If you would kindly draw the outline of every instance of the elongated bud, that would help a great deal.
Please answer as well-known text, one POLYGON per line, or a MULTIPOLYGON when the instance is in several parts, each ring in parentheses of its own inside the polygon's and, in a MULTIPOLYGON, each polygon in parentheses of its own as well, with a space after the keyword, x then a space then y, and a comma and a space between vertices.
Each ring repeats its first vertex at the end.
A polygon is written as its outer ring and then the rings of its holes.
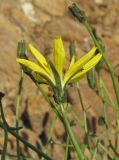
POLYGON ((76 57, 76 47, 74 41, 70 42, 69 48, 70 56, 70 61, 74 55, 75 59, 76 57))
MULTIPOLYGON (((17 58, 19 58, 28 59, 25 53, 26 53, 26 44, 25 40, 20 40, 22 41, 18 42, 17 51, 17 58)), ((29 73, 30 75, 31 71, 31 70, 21 65, 20 65, 23 70, 25 73, 29 73)))
POLYGON ((79 21, 80 22, 82 23, 86 21, 86 17, 84 11, 80 10, 76 5, 77 4, 73 3, 72 6, 69 7, 69 9, 75 18, 76 17, 79 21))
POLYGON ((25 58, 26 56, 25 57, 26 48, 26 44, 24 40, 20 40, 22 41, 18 42, 17 51, 17 57, 20 58, 25 58))
POLYGON ((105 118, 101 116, 102 117, 99 117, 98 121, 98 125, 101 126, 105 125, 106 124, 105 119, 105 118))
POLYGON ((98 73, 103 67, 103 59, 101 59, 95 67, 95 68, 98 73))
POLYGON ((96 79, 95 68, 92 68, 87 74, 87 79, 89 87, 94 90, 96 89, 96 79))

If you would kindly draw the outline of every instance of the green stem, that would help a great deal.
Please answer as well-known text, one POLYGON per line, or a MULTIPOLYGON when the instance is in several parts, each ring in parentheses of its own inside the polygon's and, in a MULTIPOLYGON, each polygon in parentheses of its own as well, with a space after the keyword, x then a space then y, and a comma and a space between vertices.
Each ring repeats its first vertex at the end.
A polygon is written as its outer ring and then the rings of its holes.
POLYGON ((87 20, 86 19, 83 23, 87 29, 91 37, 98 49, 101 54, 102 54, 103 58, 103 59, 108 67, 109 71, 112 81, 115 93, 117 101, 118 107, 119 105, 119 93, 118 88, 116 84, 115 74, 111 65, 107 57, 99 43, 95 36, 94 36, 91 25, 89 24, 87 20))
MULTIPOLYGON (((55 124, 57 117, 55 113, 54 112, 54 116, 52 121, 50 127, 48 134, 48 138, 47 143, 45 146, 45 148, 44 152, 47 153, 48 147, 48 146, 50 143, 49 142, 51 141, 54 128, 55 128, 55 124)), ((44 160, 44 158, 40 159, 43 160, 44 160)))
POLYGON ((87 116, 85 108, 83 102, 80 90, 79 85, 77 82, 77 89, 79 97, 81 103, 82 111, 83 109, 84 119, 84 127, 86 135, 88 134, 87 120, 87 116))
POLYGON ((111 160, 114 160, 113 156, 111 154, 107 149, 108 148, 103 147, 105 146, 103 145, 99 142, 99 144, 97 145, 101 146, 99 147, 103 149, 105 153, 109 156, 111 160))
POLYGON ((48 134, 48 144, 52 138, 53 131, 55 127, 56 119, 57 121, 57 116, 54 114, 53 120, 52 120, 50 128, 48 134))
MULTIPOLYGON (((58 145, 62 147, 66 147, 68 145, 64 143, 59 143, 55 141, 55 143, 53 140, 53 144, 58 145)), ((73 149, 75 147, 71 144, 69 144, 68 147, 73 149)))
POLYGON ((116 110, 116 117, 115 115, 116 119, 115 125, 116 127, 115 142, 115 147, 113 147, 110 137, 109 128, 109 124, 106 112, 106 106, 105 99, 104 95, 103 90, 104 85, 102 80, 99 74, 98 75, 100 90, 100 94, 103 106, 103 113, 105 121, 106 133, 109 145, 113 152, 114 152, 115 156, 119 157, 118 153, 116 152, 118 144, 118 113, 116 110))
POLYGON ((61 109, 62 111, 62 115, 65 128, 68 134, 71 141, 72 141, 72 145, 73 144, 76 151, 77 155, 79 159, 80 160, 84 160, 85 159, 80 148, 78 143, 77 142, 77 141, 74 136, 73 131, 72 133, 71 127, 67 118, 66 112, 64 108, 64 104, 60 104, 61 109))
MULTIPOLYGON (((23 76, 24 74, 22 69, 21 68, 21 72, 20 75, 21 73, 19 84, 19 88, 18 93, 16 99, 16 128, 20 127, 19 126, 19 113, 20 105, 20 101, 22 89, 23 80, 23 76)), ((19 141, 16 137, 16 146, 17 152, 18 160, 20 160, 20 147, 19 149, 20 145, 19 147, 19 141)), ((17 130, 16 133, 19 134, 19 130, 17 130)))
POLYGON ((109 145, 113 152, 114 152, 115 156, 119 158, 119 154, 115 149, 115 148, 110 141, 110 145, 109 145))
POLYGON ((4 126, 4 143, 1 157, 1 160, 5 160, 7 148, 8 138, 8 133, 6 124, 4 124, 3 128, 4 126))
POLYGON ((107 57, 103 50, 102 46, 96 38, 93 32, 92 28, 87 19, 87 17, 86 17, 84 12, 79 9, 76 5, 77 4, 71 4, 73 5, 69 7, 69 8, 72 13, 79 21, 79 22, 83 23, 86 28, 88 31, 94 43, 97 47, 100 53, 102 54, 103 58, 103 59, 108 67, 109 72, 112 80, 113 86, 115 93, 117 101, 118 107, 119 105, 119 92, 116 81, 115 76, 115 74, 111 65, 110 62, 109 62, 107 57))
POLYGON ((66 147, 65 151, 64 160, 68 160, 68 156, 69 144, 70 140, 68 135, 67 138, 66 147))
POLYGON ((116 116, 115 125, 116 129, 115 130, 115 150, 116 152, 118 147, 118 143, 119 129, 118 120, 119 116, 118 115, 119 112, 114 113, 116 114, 115 118, 116 116))
POLYGON ((96 157, 98 151, 99 143, 100 143, 102 138, 103 132, 102 128, 100 128, 99 133, 98 137, 97 135, 96 145, 92 151, 93 156, 92 154, 92 160, 97 160, 96 157))
POLYGON ((39 90, 44 98, 51 107, 55 113, 60 119, 63 123, 62 117, 60 113, 56 107, 52 102, 46 93, 41 86, 42 85, 40 85, 33 79, 32 79, 39 90))
MULTIPOLYGON (((52 158, 51 158, 43 152, 28 142, 23 138, 15 132, 11 130, 8 128, 7 127, 8 132, 18 139, 20 141, 26 145, 28 147, 37 153, 41 156, 45 158, 47 160, 52 160, 52 158)), ((4 125, 0 120, 0 127, 4 129, 4 125)))
POLYGON ((93 155, 92 160, 96 160, 96 157, 98 148, 99 140, 97 140, 97 143, 95 148, 94 151, 93 155))
POLYGON ((75 113, 72 109, 71 111, 72 115, 76 121, 78 125, 82 128, 85 126, 81 123, 83 122, 80 122, 79 117, 76 113, 76 111, 75 113))
POLYGON ((2 101, 1 103, 3 96, 4 98, 4 94, 2 93, 0 93, 1 94, 0 97, 0 106, 1 118, 3 122, 4 136, 4 143, 1 157, 1 160, 5 160, 7 148, 8 138, 8 130, 7 129, 8 125, 5 118, 4 111, 3 112, 2 101))
POLYGON ((104 89, 106 96, 107 94, 108 100, 106 101, 105 99, 106 103, 108 103, 108 105, 110 105, 115 109, 117 109, 116 105, 113 101, 111 95, 110 96, 109 92, 106 87, 102 79, 101 78, 100 76, 100 82, 101 80, 103 91, 104 89), (108 102, 108 101, 109 101, 110 102, 108 102))
POLYGON ((107 138, 109 143, 110 141, 110 137, 109 134, 110 136, 109 131, 109 123, 107 117, 106 110, 106 106, 104 94, 103 89, 103 84, 101 79, 100 74, 98 74, 99 86, 99 94, 101 98, 102 104, 103 114, 105 122, 106 132, 107 138))

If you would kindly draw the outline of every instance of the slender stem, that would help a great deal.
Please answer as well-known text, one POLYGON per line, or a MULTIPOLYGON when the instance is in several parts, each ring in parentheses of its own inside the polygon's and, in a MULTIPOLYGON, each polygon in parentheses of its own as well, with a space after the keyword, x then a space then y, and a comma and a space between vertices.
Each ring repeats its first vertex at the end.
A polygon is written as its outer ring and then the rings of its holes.
POLYGON ((109 123, 107 118, 106 109, 105 102, 103 102, 103 113, 105 121, 106 133, 109 144, 111 141, 109 131, 109 123))
POLYGON ((81 103, 82 111, 83 109, 84 119, 84 123, 85 133, 88 134, 87 120, 87 116, 86 111, 84 106, 83 101, 80 90, 79 85, 77 82, 77 89, 79 97, 81 103))
MULTIPOLYGON (((66 147, 68 145, 64 143, 59 143, 55 141, 55 143, 53 140, 53 144, 54 144, 58 145, 62 147, 66 147)), ((73 149, 75 147, 71 144, 69 144, 68 147, 73 149)))
POLYGON ((100 143, 102 138, 103 132, 102 128, 100 128, 99 135, 97 137, 96 145, 93 151, 92 152, 93 156, 92 154, 92 160, 97 160, 96 157, 99 145, 99 143, 100 143))
POLYGON ((3 109, 2 102, 1 103, 3 96, 4 98, 4 94, 2 93, 0 93, 0 106, 1 118, 3 122, 4 136, 4 143, 1 157, 1 160, 5 160, 7 148, 8 138, 8 130, 7 129, 8 125, 6 120, 5 117, 3 109))
POLYGON ((72 133, 71 127, 67 118, 66 112, 64 108, 64 104, 60 104, 61 109, 62 111, 62 115, 65 128, 68 134, 71 141, 72 141, 72 145, 73 144, 77 154, 79 160, 84 160, 85 159, 79 145, 77 141, 74 136, 73 131, 72 133))
MULTIPOLYGON (((47 143, 45 146, 45 148, 44 152, 47 153, 48 147, 48 146, 50 143, 49 142, 51 141, 54 128, 55 128, 55 124, 57 117, 55 113, 54 112, 54 116, 52 121, 50 127, 48 134, 48 138, 47 143)), ((44 160, 44 156, 43 158, 40 160, 44 160)))
POLYGON ((97 140, 97 143, 95 148, 94 151, 93 155, 92 160, 96 160, 96 156, 98 148, 99 140, 97 140))
POLYGON ((107 89, 103 81, 101 78, 101 77, 99 77, 102 84, 102 87, 108 97, 109 100, 108 101, 106 101, 106 98, 105 101, 110 104, 114 109, 117 109, 116 104, 113 102, 111 95, 109 94, 109 91, 107 89), (108 101, 110 101, 108 102, 108 101), (110 102, 110 103, 109 103, 110 102))
POLYGON ((111 154, 107 149, 108 148, 103 147, 105 146, 103 145, 99 142, 98 147, 99 145, 101 149, 102 148, 106 154, 110 157, 111 160, 114 160, 114 158, 111 154))
POLYGON ((96 160, 96 157, 98 146, 97 146, 94 151, 94 156, 93 154, 92 160, 96 160))
POLYGON ((8 138, 8 133, 6 124, 4 124, 3 128, 4 126, 4 143, 1 157, 1 160, 5 160, 7 148, 8 138))
MULTIPOLYGON (((80 90, 79 83, 77 83, 77 88, 78 94, 80 101, 83 113, 84 125, 83 127, 85 131, 85 134, 89 140, 89 134, 87 122, 87 114, 83 101, 80 90)), ((90 145, 91 144, 87 143, 89 150, 91 151, 90 145)))
POLYGON ((75 113, 72 109, 71 111, 72 115, 76 121, 79 125, 79 126, 83 128, 84 127, 82 123, 81 121, 80 123, 79 117, 76 113, 76 111, 75 113))
POLYGON ((106 112, 106 106, 105 99, 103 91, 104 84, 99 74, 98 75, 100 90, 100 94, 103 106, 103 113, 105 121, 106 133, 110 148, 111 148, 115 155, 115 156, 119 157, 119 154, 116 152, 118 144, 118 114, 117 110, 115 110, 116 112, 116 117, 115 115, 116 119, 115 124, 116 128, 115 141, 115 147, 113 147, 110 137, 109 128, 109 123, 106 112))
MULTIPOLYGON (((28 147, 37 153, 41 156, 45 158, 47 160, 52 160, 52 158, 51 158, 43 152, 28 142, 23 138, 15 132, 11 130, 8 128, 7 127, 8 132, 18 139, 20 141, 26 145, 28 147)), ((0 127, 4 129, 4 125, 0 120, 0 127)))
POLYGON ((46 93, 41 86, 42 85, 40 85, 34 81, 35 84, 41 93, 44 98, 51 107, 55 113, 60 119, 63 123, 62 117, 60 113, 56 107, 52 102, 46 93))
POLYGON ((52 138, 53 131, 55 127, 56 119, 57 121, 57 115, 56 117, 55 113, 52 121, 51 124, 48 135, 48 141, 49 143, 52 138))
POLYGON ((66 147, 65 151, 64 160, 68 160, 68 156, 69 144, 70 140, 68 135, 67 138, 66 147))
POLYGON ((106 109, 105 96, 104 98, 103 86, 102 81, 100 75, 101 74, 98 74, 99 86, 99 93, 101 98, 102 104, 103 114, 105 122, 106 131, 108 142, 110 142, 110 137, 109 134, 110 136, 109 131, 109 123, 107 118, 106 109))
POLYGON ((110 143, 110 147, 114 153, 116 157, 117 156, 119 159, 119 154, 115 149, 115 147, 111 144, 113 143, 110 143))
POLYGON ((85 23, 83 23, 87 29, 91 37, 95 44, 98 48, 99 52, 102 54, 103 58, 103 59, 108 67, 109 71, 112 81, 115 93, 117 99, 117 103, 119 107, 119 91, 116 83, 115 74, 111 65, 107 57, 99 43, 95 36, 94 36, 91 25, 89 24, 87 20, 85 21, 83 22, 85 23))
MULTIPOLYGON (((20 77, 19 86, 18 93, 16 99, 16 128, 20 127, 19 126, 19 116, 20 102, 21 94, 22 90, 23 78, 24 74, 22 69, 21 68, 20 77)), ((16 146, 17 152, 18 160, 20 160, 20 147, 19 149, 20 145, 19 147, 19 141, 16 137, 16 146)), ((16 133, 19 134, 19 130, 16 130, 16 133)))
POLYGON ((108 67, 109 72, 112 80, 113 86, 115 93, 117 101, 118 106, 119 108, 119 91, 117 85, 116 79, 115 78, 115 74, 111 65, 110 62, 109 62, 107 57, 103 50, 102 46, 97 39, 93 32, 92 28, 87 19, 87 17, 86 17, 84 12, 79 9, 76 5, 77 4, 71 4, 73 5, 69 7, 69 8, 71 12, 79 21, 79 22, 83 23, 86 28, 88 31, 94 43, 97 47, 100 53, 102 54, 103 58, 103 59, 108 67))
POLYGON ((118 119, 119 115, 118 114, 119 112, 114 113, 116 114, 115 118, 116 116, 115 125, 116 129, 115 130, 115 150, 116 152, 118 147, 118 143, 119 129, 118 119))

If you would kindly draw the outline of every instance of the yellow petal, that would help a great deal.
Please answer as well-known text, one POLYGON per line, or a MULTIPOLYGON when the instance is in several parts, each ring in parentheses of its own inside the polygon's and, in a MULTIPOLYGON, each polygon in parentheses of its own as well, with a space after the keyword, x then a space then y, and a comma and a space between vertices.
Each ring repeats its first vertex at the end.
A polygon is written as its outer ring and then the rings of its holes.
POLYGON ((30 44, 28 45, 31 51, 31 52, 35 58, 36 58, 40 65, 49 73, 49 65, 46 60, 44 56, 35 48, 34 49, 33 45, 30 44))
POLYGON ((98 53, 100 54, 98 54, 87 63, 83 66, 83 69, 85 70, 89 69, 88 70, 95 66, 99 61, 101 59, 102 55, 103 54, 98 53))
POLYGON ((102 56, 101 54, 98 54, 87 63, 83 66, 83 70, 78 73, 74 76, 73 75, 72 79, 69 81, 73 83, 79 81, 85 74, 87 72, 92 68, 98 63, 102 56))
POLYGON ((73 67, 69 67, 68 71, 65 73, 64 78, 64 82, 66 82, 69 78, 71 76, 78 70, 86 63, 93 57, 97 48, 94 46, 89 52, 74 63, 75 64, 71 66, 73 67))
POLYGON ((53 56, 54 58, 54 65, 56 69, 60 76, 61 78, 62 76, 62 71, 64 66, 65 60, 65 52, 62 40, 60 39, 62 38, 56 38, 55 37, 53 46, 54 48, 53 56))
POLYGON ((50 75, 41 67, 34 63, 30 61, 25 59, 21 59, 17 58, 16 61, 25 66, 33 71, 37 72, 49 78, 50 79, 51 79, 50 75))
POLYGON ((75 61, 75 56, 73 55, 71 59, 71 60, 70 64, 69 69, 74 65, 75 61))
POLYGON ((70 83, 75 83, 81 80, 84 76, 87 71, 85 70, 84 70, 80 72, 73 77, 69 82, 70 83))

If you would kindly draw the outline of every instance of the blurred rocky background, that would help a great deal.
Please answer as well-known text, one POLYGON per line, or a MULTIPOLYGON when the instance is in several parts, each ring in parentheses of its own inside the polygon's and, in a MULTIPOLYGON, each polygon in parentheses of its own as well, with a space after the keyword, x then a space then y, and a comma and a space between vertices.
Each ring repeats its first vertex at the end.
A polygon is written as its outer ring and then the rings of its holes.
MULTIPOLYGON (((3 103, 5 115, 8 122, 11 126, 15 126, 15 109, 16 97, 18 89, 19 75, 20 68, 16 61, 16 54, 17 44, 21 39, 25 39, 27 43, 32 43, 36 47, 48 58, 50 58, 52 53, 52 47, 53 37, 57 36, 61 36, 63 40, 66 52, 68 58, 69 50, 68 48, 71 41, 75 41, 76 43, 78 58, 90 49, 92 43, 88 33, 84 27, 76 21, 69 11, 68 6, 74 2, 82 9, 85 11, 90 22, 96 30, 97 35, 102 39, 105 45, 106 53, 113 67, 119 63, 119 0, 70 0, 71 1, 65 0, 0 0, 0 91, 5 92, 5 98, 3 99, 3 103)), ((53 112, 31 80, 25 76, 23 87, 20 110, 21 119, 20 124, 25 127, 21 131, 21 135, 30 142, 35 145, 42 147, 46 143, 48 130, 53 117, 53 112)), ((102 114, 102 109, 100 100, 88 86, 85 77, 80 84, 81 93, 86 107, 89 108, 88 112, 90 122, 94 120, 97 124, 98 119, 102 114)), ((78 116, 82 119, 81 105, 74 87, 69 87, 68 91, 70 107, 75 111, 78 116)), ((58 119, 57 119, 53 136, 53 140, 57 143, 64 143, 65 133, 64 128, 58 119)), ((63 159, 64 148, 57 144, 54 144, 49 153, 55 160, 59 160, 63 159)), ((101 73, 108 89, 114 99, 115 99, 109 74, 105 65, 101 73)), ((73 129, 78 141, 83 143, 84 137, 84 133, 77 124, 73 129)), ((26 156, 31 156, 36 160, 40 158, 33 151, 29 151, 26 147, 21 144, 21 153, 26 156)), ((8 153, 15 154, 15 140, 10 134, 9 138, 8 153)), ((112 111, 109 107, 108 116, 113 126, 113 120, 112 111)), ((0 128, 0 149, 2 149, 3 139, 3 133, 0 128)), ((119 77, 119 71, 117 68, 116 73, 119 77)), ((71 120, 72 116, 70 116, 71 120)), ((88 153, 86 153, 89 157, 88 153)))

